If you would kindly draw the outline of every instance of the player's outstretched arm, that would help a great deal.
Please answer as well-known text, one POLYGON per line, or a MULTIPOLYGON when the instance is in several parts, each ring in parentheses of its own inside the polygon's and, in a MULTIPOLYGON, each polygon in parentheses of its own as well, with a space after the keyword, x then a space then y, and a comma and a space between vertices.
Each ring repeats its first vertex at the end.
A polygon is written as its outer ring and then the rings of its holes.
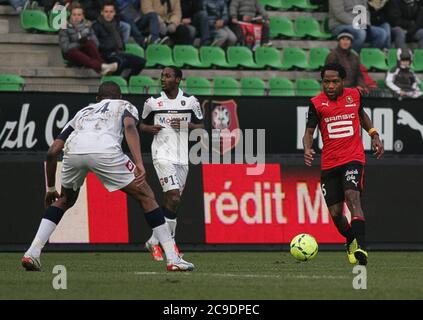
POLYGON ((380 139, 377 131, 373 126, 372 122, 363 108, 360 113, 360 123, 364 130, 366 130, 371 137, 372 141, 372 147, 375 152, 374 153, 377 159, 381 159, 383 156, 384 152, 384 148, 383 144, 380 139))
POLYGON ((57 164, 57 159, 59 155, 62 151, 64 146, 65 141, 61 139, 55 139, 53 143, 50 147, 47 153, 46 160, 46 165, 47 187, 47 191, 45 197, 45 206, 48 207, 59 198, 59 195, 55 188, 55 180, 57 164))
POLYGON ((136 124, 135 119, 131 117, 124 117, 124 125, 125 137, 129 148, 134 160, 136 166, 135 173, 135 181, 140 187, 144 183, 145 179, 145 171, 142 158, 141 151, 140 140, 136 124))
POLYGON ((314 131, 315 131, 315 128, 306 128, 306 129, 305 133, 303 137, 304 157, 305 164, 308 166, 311 166, 314 159, 314 156, 315 152, 312 148, 314 131))

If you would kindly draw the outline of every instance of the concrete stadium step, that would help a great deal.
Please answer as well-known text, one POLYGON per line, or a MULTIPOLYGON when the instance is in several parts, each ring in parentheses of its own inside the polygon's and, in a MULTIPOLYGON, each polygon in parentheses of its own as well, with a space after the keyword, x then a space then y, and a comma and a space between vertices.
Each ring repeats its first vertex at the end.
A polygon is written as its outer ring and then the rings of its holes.
POLYGON ((87 79, 94 78, 96 79, 100 77, 95 71, 89 69, 83 68, 71 67, 27 67, 23 68, 19 66, 0 66, 0 73, 9 73, 18 74, 24 77, 52 78, 66 78, 87 79))
POLYGON ((28 67, 36 65, 41 67, 48 66, 48 51, 26 50, 12 50, 0 49, 0 66, 13 66, 28 67))
MULTIPOLYGON (((64 65, 63 59, 61 54, 61 50, 57 44, 49 45, 42 45, 36 44, 34 45, 30 44, 0 43, 0 51, 44 51, 48 58, 48 62, 47 66, 56 67, 63 67, 64 65)), ((36 63, 32 66, 38 66, 36 63)), ((7 64, 11 66, 15 65, 8 64, 7 64)), ((40 65, 43 66, 45 65, 40 65)))
POLYGON ((10 32, 9 29, 9 21, 6 19, 2 19, 4 18, 0 19, 0 34, 8 34, 10 32))
POLYGON ((282 49, 288 47, 293 47, 305 49, 318 48, 325 47, 331 49, 335 48, 337 46, 337 42, 334 40, 330 41, 312 40, 296 40, 284 39, 280 40, 276 39, 272 39, 273 45, 275 48, 282 49))
POLYGON ((12 6, 3 4, 1 5, 0 6, 0 15, 17 16, 18 16, 18 14, 12 6))
POLYGON ((62 92, 97 92, 100 82, 99 78, 86 79, 68 78, 49 78, 29 77, 25 77, 25 84, 24 91, 39 91, 62 92))
POLYGON ((59 41, 58 39, 58 35, 54 34, 47 34, 29 33, 25 32, 23 33, 18 33, 0 34, 0 43, 6 43, 29 44, 51 45, 53 44, 58 45, 59 41))

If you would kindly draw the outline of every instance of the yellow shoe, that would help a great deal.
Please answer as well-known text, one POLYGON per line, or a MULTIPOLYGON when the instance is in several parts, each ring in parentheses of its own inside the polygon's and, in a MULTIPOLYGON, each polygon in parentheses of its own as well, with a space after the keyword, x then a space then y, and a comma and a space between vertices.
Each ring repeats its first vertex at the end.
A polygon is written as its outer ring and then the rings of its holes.
POLYGON ((364 250, 359 247, 354 251, 354 255, 357 260, 359 265, 367 265, 368 255, 368 253, 364 250))
POLYGON ((346 248, 348 259, 351 264, 356 264, 357 262, 357 260, 354 254, 354 253, 358 248, 358 244, 355 238, 349 245, 347 244, 346 243, 346 248))

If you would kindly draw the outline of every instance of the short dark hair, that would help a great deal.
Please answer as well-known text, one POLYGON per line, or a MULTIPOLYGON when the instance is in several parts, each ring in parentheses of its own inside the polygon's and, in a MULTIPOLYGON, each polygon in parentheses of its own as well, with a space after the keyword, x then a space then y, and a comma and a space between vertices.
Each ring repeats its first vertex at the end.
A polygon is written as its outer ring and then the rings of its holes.
POLYGON ((167 66, 164 68, 169 68, 173 70, 175 74, 175 78, 179 78, 182 79, 183 75, 183 73, 181 69, 175 66, 169 65, 171 66, 167 66))
POLYGON ((116 5, 114 1, 112 0, 107 0, 102 3, 101 10, 103 10, 105 6, 113 6, 116 12, 116 5))
POLYGON ((98 94, 97 95, 98 99, 104 99, 108 98, 113 99, 120 99, 121 97, 121 91, 119 85, 118 85, 114 82, 110 81, 106 81, 101 84, 98 90, 98 94))
POLYGON ((341 65, 337 63, 327 63, 321 70, 321 79, 325 78, 324 77, 325 72, 329 70, 333 71, 337 71, 341 79, 345 79, 346 77, 346 72, 345 68, 341 65))

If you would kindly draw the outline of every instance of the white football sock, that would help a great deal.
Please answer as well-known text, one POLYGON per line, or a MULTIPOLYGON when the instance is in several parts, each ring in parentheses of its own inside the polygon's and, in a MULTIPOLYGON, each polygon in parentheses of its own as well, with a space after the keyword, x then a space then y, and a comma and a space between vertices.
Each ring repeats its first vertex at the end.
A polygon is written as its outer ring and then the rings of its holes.
POLYGON ((170 233, 168 224, 166 223, 165 223, 153 229, 153 234, 159 241, 165 253, 167 260, 173 261, 177 261, 178 257, 175 251, 174 243, 170 233))
POLYGON ((176 233, 177 219, 169 219, 165 217, 166 222, 168 223, 171 235, 174 240, 176 233))
POLYGON ((158 245, 159 244, 159 240, 155 237, 154 232, 153 232, 151 236, 147 241, 149 243, 154 245, 158 245))
POLYGON ((51 235, 54 231, 57 225, 53 222, 50 220, 42 218, 39 228, 30 248, 26 251, 25 255, 28 255, 37 258, 39 257, 43 248, 50 237, 51 235))

